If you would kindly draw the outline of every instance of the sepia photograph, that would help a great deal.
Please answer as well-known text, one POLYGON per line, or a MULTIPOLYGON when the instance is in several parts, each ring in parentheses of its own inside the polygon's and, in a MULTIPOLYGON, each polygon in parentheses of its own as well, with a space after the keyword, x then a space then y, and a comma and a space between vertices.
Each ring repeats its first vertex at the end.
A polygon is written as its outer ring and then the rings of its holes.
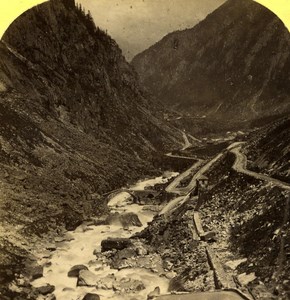
POLYGON ((290 300, 290 0, 2 0, 0 4, 0 300, 290 300))

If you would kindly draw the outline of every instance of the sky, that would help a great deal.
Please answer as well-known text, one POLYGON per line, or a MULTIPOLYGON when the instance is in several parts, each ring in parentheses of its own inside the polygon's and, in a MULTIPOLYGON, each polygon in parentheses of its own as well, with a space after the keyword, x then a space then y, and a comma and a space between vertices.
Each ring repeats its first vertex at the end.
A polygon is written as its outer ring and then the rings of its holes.
POLYGON ((90 9, 97 25, 104 29, 107 29, 109 34, 115 39, 123 50, 126 49, 124 54, 129 58, 147 48, 158 41, 167 34, 173 31, 192 27, 200 21, 205 18, 208 13, 212 11, 226 1, 224 0, 132 0, 100 0, 96 1, 88 0, 81 0, 84 7, 90 9))
MULTIPOLYGON (((118 43, 122 49, 126 57, 130 60, 133 56, 147 48, 158 41, 168 33, 177 30, 192 27, 201 20, 209 13, 222 4, 226 0, 77 0, 88 10, 90 10, 95 21, 96 25, 107 31, 118 43)), ((13 20, 26 10, 45 1, 41 0, 0 0, 0 37, 2 35, 13 20)), ((269 8, 280 17, 286 26, 290 29, 290 0, 255 0, 269 8)))

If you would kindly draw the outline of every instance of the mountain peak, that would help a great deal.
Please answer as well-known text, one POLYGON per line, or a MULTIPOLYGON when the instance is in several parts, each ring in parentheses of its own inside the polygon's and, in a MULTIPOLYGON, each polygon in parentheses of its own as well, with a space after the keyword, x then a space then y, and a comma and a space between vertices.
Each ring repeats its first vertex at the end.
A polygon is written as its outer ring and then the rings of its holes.
POLYGON ((239 120, 252 119, 269 115, 283 113, 289 111, 289 98, 290 88, 288 73, 290 62, 289 54, 290 50, 290 34, 280 19, 265 7, 251 0, 229 0, 212 13, 208 17, 193 28, 171 33, 153 46, 135 57, 132 63, 139 74, 142 82, 151 92, 162 100, 165 104, 187 113, 190 111, 193 116, 207 116, 220 119, 229 118, 234 114, 239 120))

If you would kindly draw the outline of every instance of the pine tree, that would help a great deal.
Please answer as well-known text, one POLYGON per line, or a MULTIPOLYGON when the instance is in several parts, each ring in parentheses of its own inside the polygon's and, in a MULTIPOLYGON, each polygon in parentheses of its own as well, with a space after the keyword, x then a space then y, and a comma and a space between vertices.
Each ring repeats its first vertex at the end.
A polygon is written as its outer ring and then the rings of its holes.
POLYGON ((75 8, 75 0, 62 0, 63 4, 68 8, 75 8))
POLYGON ((86 16, 86 20, 87 28, 90 30, 88 31, 95 32, 96 30, 96 26, 95 24, 92 16, 90 10, 88 10, 88 12, 86 16))
POLYGON ((89 9, 87 14, 88 15, 86 15, 88 20, 93 21, 92 14, 91 16, 91 12, 89 9))

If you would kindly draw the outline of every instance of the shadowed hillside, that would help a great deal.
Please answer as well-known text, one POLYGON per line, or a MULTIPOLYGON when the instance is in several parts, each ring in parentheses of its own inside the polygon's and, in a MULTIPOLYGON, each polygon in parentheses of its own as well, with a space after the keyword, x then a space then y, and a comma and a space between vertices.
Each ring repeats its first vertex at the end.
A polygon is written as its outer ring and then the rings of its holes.
POLYGON ((1 172, 0 177, 1 193, 0 286, 10 280, 13 273, 21 270, 24 262, 31 249, 31 243, 49 232, 52 234, 65 228, 71 230, 92 214, 102 214, 106 210, 102 194, 108 191, 121 186, 143 175, 156 174, 156 169, 152 166, 153 157, 158 153, 177 145, 181 136, 176 130, 160 121, 161 111, 159 106, 151 102, 140 87, 134 71, 125 60, 117 44, 106 34, 96 26, 90 16, 71 1, 52 0, 28 11, 18 18, 6 32, 0 45, 0 154, 1 172))

